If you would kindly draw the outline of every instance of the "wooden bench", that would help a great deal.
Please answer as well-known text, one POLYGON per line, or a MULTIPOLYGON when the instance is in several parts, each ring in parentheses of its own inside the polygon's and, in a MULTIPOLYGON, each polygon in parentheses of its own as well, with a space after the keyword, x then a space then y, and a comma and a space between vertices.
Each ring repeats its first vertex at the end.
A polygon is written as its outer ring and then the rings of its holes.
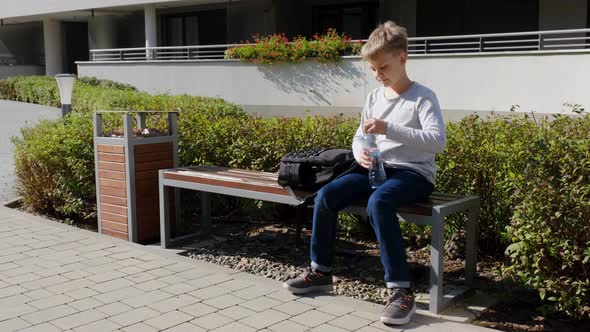
MULTIPOLYGON (((253 171, 212 166, 198 166, 186 168, 159 170, 160 216, 161 247, 167 248, 176 243, 179 239, 171 239, 170 235, 169 208, 170 203, 169 192, 170 188, 182 188, 200 191, 202 212, 201 225, 205 227, 210 223, 210 199, 209 194, 214 193, 298 206, 302 201, 303 193, 290 191, 277 184, 277 173, 253 171)), ((449 215, 462 212, 467 213, 468 219, 466 227, 466 254, 465 271, 467 283, 471 283, 476 273, 479 198, 474 196, 465 196, 440 193, 433 193, 430 197, 428 202, 402 207, 398 214, 401 220, 432 226, 431 248, 430 290, 429 311, 437 314, 450 303, 443 296, 444 218, 449 215)), ((366 214, 366 206, 360 205, 355 205, 344 211, 352 213, 366 214)))

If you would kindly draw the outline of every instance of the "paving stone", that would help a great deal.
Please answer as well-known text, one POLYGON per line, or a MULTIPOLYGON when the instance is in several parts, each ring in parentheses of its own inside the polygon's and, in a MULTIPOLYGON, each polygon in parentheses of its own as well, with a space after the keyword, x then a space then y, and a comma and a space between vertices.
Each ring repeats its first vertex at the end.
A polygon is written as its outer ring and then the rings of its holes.
POLYGON ((289 320, 285 320, 280 322, 279 323, 268 327, 269 330, 279 332, 299 332, 306 331, 310 328, 309 327, 299 324, 289 320))
POLYGON ((44 323, 44 324, 32 326, 18 331, 21 332, 61 332, 62 330, 48 323, 44 323))
MULTIPOLYGON (((383 330, 376 328, 372 326, 366 326, 362 328, 354 332, 382 332, 383 330)), ((394 329, 393 331, 395 331, 394 329)))
POLYGON ((23 283, 38 280, 43 278, 43 277, 35 273, 32 272, 28 273, 22 274, 12 277, 6 277, 3 281, 10 285, 19 285, 23 283))
POLYGON ((233 320, 229 318, 216 313, 211 313, 193 320, 192 319, 191 323, 199 326, 206 329, 211 330, 215 329, 222 326, 233 322, 233 320))
POLYGON ((159 289, 170 285, 166 283, 158 280, 151 280, 149 281, 137 284, 133 287, 135 287, 145 291, 151 291, 159 289))
POLYGON ((13 306, 17 304, 24 304, 34 300, 29 297, 24 295, 25 294, 17 294, 12 296, 1 298, 0 301, 0 308, 4 307, 5 306, 13 306))
POLYGON ((233 277, 228 274, 224 273, 215 273, 204 276, 202 279, 210 282, 213 284, 219 284, 233 279, 233 277))
POLYGON ((138 323, 131 325, 121 329, 121 331, 128 332, 157 332, 158 330, 144 323, 138 323))
POLYGON ((235 320, 239 320, 249 316, 252 315, 256 314, 256 312, 246 308, 239 306, 235 305, 237 306, 232 306, 222 310, 218 311, 218 313, 235 320))
POLYGON ((194 290, 194 287, 188 284, 184 283, 181 283, 169 286, 159 289, 161 290, 174 295, 179 295, 184 293, 188 293, 194 290))
POLYGON ((31 313, 25 314, 20 316, 21 318, 34 325, 42 323, 47 322, 77 313, 75 309, 66 305, 59 305, 31 313))
POLYGON ((278 306, 282 304, 280 301, 269 298, 262 296, 246 302, 239 304, 242 306, 255 311, 260 312, 265 310, 271 308, 278 306))
POLYGON ((337 305, 332 304, 328 305, 324 305, 317 307, 317 310, 336 316, 340 316, 345 315, 355 310, 354 309, 353 307, 347 306, 337 305))
POLYGON ((146 293, 134 287, 126 287, 121 289, 118 289, 100 294, 92 297, 104 303, 111 303, 119 301, 123 299, 131 298, 146 293))
POLYGON ((11 332, 23 329, 27 327, 31 326, 31 324, 24 320, 20 318, 16 317, 8 320, 1 321, 0 324, 0 331, 7 332, 11 332))
POLYGON ((217 311, 217 309, 213 307, 206 305, 202 303, 195 303, 197 304, 190 305, 186 307, 180 308, 179 310, 193 316, 194 317, 199 317, 204 316, 217 311))
POLYGON ((158 290, 154 290, 156 291, 147 292, 131 298, 123 300, 121 302, 136 308, 139 307, 144 306, 170 298, 173 295, 158 290))
POLYGON ((12 285, 14 286, 5 287, 0 289, 0 299, 5 297, 9 297, 14 295, 19 294, 25 293, 29 291, 28 289, 23 287, 19 285, 12 285))
POLYGON ((3 304, 0 308, 0 321, 1 321, 13 318, 31 313, 37 311, 37 309, 29 305, 25 304, 11 304, 5 305, 3 304))
POLYGON ((144 272, 144 270, 136 267, 137 266, 127 266, 129 267, 124 267, 117 270, 118 271, 127 275, 130 275, 144 272))
MULTIPOLYGON (((185 324, 178 325, 173 327, 169 329, 166 329, 165 332, 205 332, 206 330, 196 325, 189 323, 183 323, 185 324)), ((236 330, 234 331, 239 331, 241 332, 243 330, 236 330)), ((140 332, 144 332, 142 331, 137 331, 140 332)))
POLYGON ((229 289, 233 291, 235 291, 250 287, 254 285, 256 285, 251 282, 237 279, 234 279, 218 284, 218 286, 229 289))
POLYGON ((321 325, 316 327, 310 330, 310 331, 315 332, 347 332, 348 330, 328 324, 323 324, 321 325))
POLYGON ((256 331, 256 330, 248 326, 238 322, 234 322, 216 329, 212 330, 212 332, 232 332, 236 331, 245 332, 251 332, 256 331))
POLYGON ((161 313, 153 309, 146 307, 141 307, 133 310, 116 315, 109 318, 109 319, 118 324, 122 326, 127 326, 141 322, 151 318, 159 316, 161 313))
POLYGON ((168 284, 169 285, 173 285, 182 283, 186 281, 186 279, 178 276, 176 275, 167 275, 169 276, 160 277, 159 276, 157 280, 168 284))
POLYGON ((337 318, 329 322, 329 324, 339 327, 343 329, 353 331, 359 329, 364 326, 367 326, 374 322, 373 320, 367 320, 356 316, 350 315, 346 315, 337 318))
POLYGON ((164 269, 175 272, 176 273, 182 272, 193 269, 194 267, 193 265, 182 263, 177 263, 169 265, 165 267, 164 268, 164 269))
POLYGON ((134 284, 133 282, 123 278, 113 280, 102 283, 96 284, 88 287, 99 292, 104 293, 124 288, 126 288, 134 284))
POLYGON ((312 310, 304 313, 291 318, 291 320, 297 323, 311 327, 315 327, 325 323, 336 318, 335 316, 322 312, 316 310, 312 310))
POLYGON ((116 260, 122 260, 130 258, 135 258, 142 255, 141 254, 141 253, 133 251, 122 251, 124 252, 114 253, 116 254, 111 254, 110 257, 116 260))
POLYGON ((301 298, 301 296, 298 296, 291 293, 285 290, 278 290, 280 291, 275 291, 264 296, 269 297, 278 300, 282 302, 287 302, 296 300, 301 298))
POLYGON ((79 300, 67 304, 70 306, 74 308, 79 311, 84 311, 98 307, 103 305, 103 303, 95 299, 91 298, 86 298, 79 300))
POLYGON ((155 276, 145 272, 141 272, 141 273, 134 274, 125 276, 125 279, 132 281, 136 284, 146 282, 157 278, 155 276))
POLYGON ((91 251, 93 252, 89 252, 81 254, 78 256, 88 259, 92 259, 94 258, 107 256, 112 254, 106 251, 91 251))
POLYGON ((149 304, 148 306, 162 313, 168 312, 194 304, 200 302, 200 299, 194 297, 186 294, 180 294, 182 295, 172 297, 155 303, 149 304))
POLYGON ((276 291, 276 289, 261 285, 256 285, 251 287, 250 287, 231 293, 234 295, 243 298, 247 300, 251 300, 268 294, 276 291))
POLYGON ((113 260, 111 257, 112 262, 118 265, 123 266, 132 266, 141 264, 143 261, 137 259, 131 258, 126 259, 122 260, 113 260))
POLYGON ((209 299, 226 294, 232 292, 228 289, 213 285, 205 288, 199 289, 195 291, 189 293, 189 295, 205 300, 209 299))
POLYGON ((278 311, 271 309, 270 309, 260 312, 240 320, 240 323, 242 323, 257 329, 261 329, 275 324, 279 322, 287 319, 291 317, 291 316, 278 311))
POLYGON ((160 330, 163 330, 189 321, 195 318, 183 312, 177 311, 171 311, 145 321, 143 322, 147 324, 154 327, 160 330))
POLYGON ((96 283, 100 283, 116 279, 125 277, 127 275, 125 274, 120 272, 114 271, 109 271, 109 272, 93 275, 87 277, 87 279, 92 281, 96 283))
POLYGON ((50 269, 42 269, 35 272, 35 274, 36 274, 42 277, 48 277, 56 275, 60 275, 64 273, 71 272, 71 270, 66 269, 62 267, 54 267, 50 269))
POLYGON ((245 302, 245 300, 241 298, 234 296, 230 294, 226 294, 221 296, 219 296, 202 302, 204 303, 219 309, 224 309, 233 306, 235 306, 241 303, 245 302))
POLYGON ((379 320, 380 316, 378 313, 374 313, 370 312, 356 310, 350 313, 350 314, 354 316, 363 318, 369 320, 374 320, 372 321, 379 320))
POLYGON ((121 326, 107 319, 102 319, 89 324, 77 327, 73 329, 76 332, 104 332, 115 331, 119 329, 120 327, 121 326))
POLYGON ((120 302, 116 302, 104 305, 95 308, 95 309, 104 313, 109 317, 133 310, 133 307, 124 304, 120 302))
POLYGON ((368 326, 375 328, 376 328, 382 331, 396 332, 400 331, 399 332, 407 330, 411 330, 413 332, 416 327, 419 326, 411 322, 407 324, 402 326, 386 325, 380 322, 381 321, 377 321, 373 323, 368 326))
POLYGON ((67 282, 62 283, 50 286, 46 288, 48 290, 53 292, 57 294, 65 293, 77 290, 78 289, 86 287, 90 287, 94 285, 95 284, 91 281, 86 279, 81 279, 74 282, 68 280, 67 282))
POLYGON ((143 269, 147 271, 164 267, 170 265, 174 264, 174 262, 167 260, 162 259, 158 260, 150 261, 145 262, 140 260, 140 264, 136 264, 137 267, 143 269))
POLYGON ((290 301, 274 307, 274 309, 290 315, 295 316, 307 311, 315 309, 314 308, 314 307, 306 304, 293 301, 290 301))
MULTIPOLYGON (((187 270, 177 273, 177 275, 188 280, 192 280, 199 279, 204 276, 210 275, 215 273, 216 272, 207 270, 203 269, 200 269, 192 267, 191 269, 187 270)), ((174 266, 175 265, 171 265, 164 268, 164 269, 168 270, 170 268, 174 266)), ((151 273, 153 273, 158 270, 152 270, 151 273)))
POLYGON ((86 271, 80 270, 76 270, 74 271, 73 271, 61 274, 62 276, 71 280, 75 280, 85 278, 92 275, 92 274, 86 271))
POLYGON ((21 268, 22 268, 22 266, 15 263, 9 262, 11 263, 8 263, 0 265, 0 271, 2 271, 5 275, 9 275, 4 273, 8 270, 16 269, 21 268))
POLYGON ((56 320, 52 320, 51 323, 56 326, 63 329, 71 329, 80 326, 84 325, 106 318, 105 314, 97 310, 91 309, 68 316, 56 320))
POLYGON ((89 288, 81 288, 74 291, 66 293, 64 294, 78 300, 93 296, 99 294, 98 292, 89 288))
POLYGON ((71 297, 61 294, 29 302, 28 304, 40 310, 59 305, 74 301, 75 299, 71 297))

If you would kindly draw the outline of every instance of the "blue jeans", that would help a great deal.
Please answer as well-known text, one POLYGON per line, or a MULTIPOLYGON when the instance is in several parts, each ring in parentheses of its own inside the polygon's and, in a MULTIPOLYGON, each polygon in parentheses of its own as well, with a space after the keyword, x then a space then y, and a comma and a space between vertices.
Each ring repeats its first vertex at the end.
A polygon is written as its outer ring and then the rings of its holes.
POLYGON ((337 216, 339 211, 354 203, 368 198, 367 213, 379 243, 381 261, 385 272, 384 278, 388 288, 401 287, 406 288, 411 287, 411 279, 397 213, 400 206, 425 200, 433 191, 434 185, 417 173, 409 170, 386 168, 387 181, 376 189, 372 189, 369 183, 367 173, 354 173, 348 174, 322 187, 315 199, 312 234, 310 247, 311 255, 311 264, 313 268, 323 272, 330 272, 333 260, 337 226, 337 216))

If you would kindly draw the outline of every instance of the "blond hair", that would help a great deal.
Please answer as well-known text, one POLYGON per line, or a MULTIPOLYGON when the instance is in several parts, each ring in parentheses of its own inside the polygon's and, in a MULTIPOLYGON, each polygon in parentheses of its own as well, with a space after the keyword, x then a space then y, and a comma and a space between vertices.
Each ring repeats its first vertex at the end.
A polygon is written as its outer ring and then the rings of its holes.
POLYGON ((399 52, 407 52, 408 44, 408 39, 406 29, 398 25, 392 21, 388 21, 379 25, 370 35, 367 42, 363 46, 361 50, 361 56, 365 59, 371 59, 384 52, 398 53, 399 52))

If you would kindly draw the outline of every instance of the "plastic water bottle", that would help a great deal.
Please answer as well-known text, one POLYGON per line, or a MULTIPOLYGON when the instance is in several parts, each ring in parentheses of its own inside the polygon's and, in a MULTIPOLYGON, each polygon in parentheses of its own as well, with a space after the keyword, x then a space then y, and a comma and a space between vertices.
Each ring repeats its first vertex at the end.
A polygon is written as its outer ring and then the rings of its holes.
POLYGON ((377 188, 386 181, 386 175, 383 162, 381 157, 381 153, 376 141, 376 138, 374 134, 365 134, 365 140, 366 148, 369 152, 369 155, 372 160, 372 162, 369 168, 368 175, 370 184, 373 189, 377 188))

